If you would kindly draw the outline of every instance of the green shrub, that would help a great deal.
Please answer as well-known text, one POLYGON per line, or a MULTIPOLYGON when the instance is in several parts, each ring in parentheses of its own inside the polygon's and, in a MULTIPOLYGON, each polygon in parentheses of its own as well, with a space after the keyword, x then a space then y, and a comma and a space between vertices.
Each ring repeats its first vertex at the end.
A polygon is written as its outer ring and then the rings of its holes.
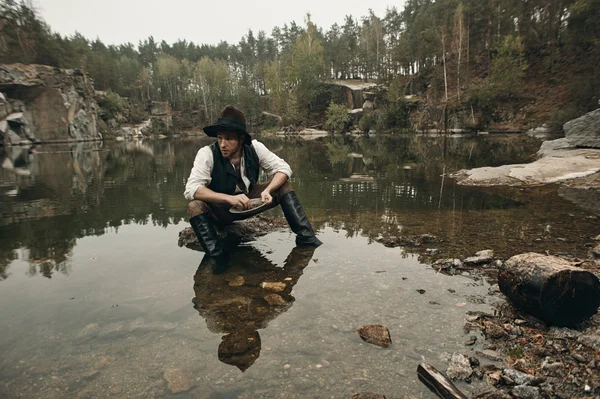
POLYGON ((497 98, 495 90, 491 87, 487 87, 475 88, 470 90, 468 94, 467 103, 475 111, 479 114, 479 117, 476 126, 473 128, 480 129, 486 128, 493 119, 497 106, 497 98))
POLYGON ((108 91, 104 97, 100 98, 98 102, 103 111, 106 116, 106 120, 114 118, 119 114, 121 114, 124 112, 126 105, 125 100, 120 96, 118 94, 111 91, 108 91))
POLYGON ((395 131, 407 129, 409 126, 409 116, 408 114, 410 109, 408 105, 404 100, 389 103, 377 112, 376 127, 377 132, 395 131))
POLYGON ((558 109, 553 112, 550 123, 550 129, 554 132, 563 132, 563 125, 567 122, 580 116, 582 113, 578 111, 575 107, 571 106, 563 109, 558 109))
POLYGON ((362 117, 361 118, 358 123, 358 126, 359 130, 365 133, 369 133, 375 123, 375 116, 373 112, 364 112, 362 117))
POLYGON ((348 113, 347 108, 343 105, 336 104, 333 102, 331 102, 328 107, 326 114, 327 119, 325 123, 327 129, 335 133, 343 133, 347 131, 350 125, 351 119, 350 115, 348 113))

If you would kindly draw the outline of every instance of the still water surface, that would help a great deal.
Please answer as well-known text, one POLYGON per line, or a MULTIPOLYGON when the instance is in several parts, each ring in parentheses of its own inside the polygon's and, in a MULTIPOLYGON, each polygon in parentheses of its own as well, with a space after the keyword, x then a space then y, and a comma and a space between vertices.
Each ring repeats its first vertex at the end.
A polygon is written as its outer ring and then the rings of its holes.
MULTIPOLYGON (((313 251, 294 247, 293 235, 284 229, 241 247, 233 254, 232 267, 222 276, 198 266, 203 254, 177 246, 178 232, 186 226, 183 190, 196 150, 207 141, 187 139, 129 143, 100 143, 3 149, 0 177, 0 352, 0 397, 172 397, 179 387, 188 389, 177 397, 212 398, 341 398, 362 391, 381 392, 389 398, 434 398, 416 379, 416 365, 424 360, 446 371, 440 353, 458 351, 471 355, 485 346, 481 339, 474 347, 465 347, 464 321, 467 311, 490 311, 494 298, 488 295, 489 282, 473 276, 445 276, 425 265, 424 248, 387 248, 373 241, 380 236, 431 233, 442 239, 440 257, 467 256, 489 247, 502 257, 528 250, 584 254, 586 239, 598 229, 597 211, 555 187, 532 189, 479 189, 460 187, 441 174, 469 167, 529 161, 539 147, 539 142, 514 135, 477 138, 327 138, 316 141, 263 139, 268 146, 289 162, 295 173, 292 182, 324 245, 313 251), (354 330, 365 324, 383 324, 391 330, 393 345, 385 350, 363 343, 354 330), (270 306, 260 285, 264 281, 285 281, 288 287, 281 295, 283 302, 270 306)), ((468 392, 474 388, 464 383, 461 388, 468 392)))

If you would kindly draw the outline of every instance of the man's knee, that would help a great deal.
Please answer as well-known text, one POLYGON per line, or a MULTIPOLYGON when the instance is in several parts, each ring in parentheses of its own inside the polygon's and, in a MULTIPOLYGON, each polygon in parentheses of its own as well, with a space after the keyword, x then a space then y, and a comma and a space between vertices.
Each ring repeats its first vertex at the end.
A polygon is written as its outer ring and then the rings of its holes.
POLYGON ((290 184, 288 183, 290 182, 286 182, 277 190, 272 194, 274 194, 273 197, 274 197, 278 200, 284 196, 286 194, 294 190, 290 184))
POLYGON ((199 215, 203 213, 209 212, 209 208, 207 204, 205 202, 198 200, 192 200, 188 205, 188 214, 189 218, 199 215))

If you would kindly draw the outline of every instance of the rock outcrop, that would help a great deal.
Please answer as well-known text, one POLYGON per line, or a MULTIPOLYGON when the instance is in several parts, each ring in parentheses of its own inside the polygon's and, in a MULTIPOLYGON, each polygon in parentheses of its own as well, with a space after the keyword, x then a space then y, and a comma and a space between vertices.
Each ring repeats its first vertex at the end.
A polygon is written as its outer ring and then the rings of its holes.
POLYGON ((568 122, 564 126, 565 135, 572 146, 581 147, 585 147, 600 148, 600 109, 595 110, 568 122))
POLYGON ((529 164, 517 164, 494 167, 484 167, 467 170, 461 170, 451 175, 462 185, 485 186, 497 186, 501 185, 518 186, 573 182, 584 178, 591 179, 600 172, 600 150, 589 148, 574 148, 567 138, 543 142, 538 154, 539 159, 529 164))
POLYGON ((97 105, 93 98, 94 92, 90 79, 78 69, 68 70, 39 65, 10 64, 12 65, 0 65, 0 122, 0 134, 1 144, 8 145, 48 142, 61 142, 95 140, 103 139, 97 128, 97 105))

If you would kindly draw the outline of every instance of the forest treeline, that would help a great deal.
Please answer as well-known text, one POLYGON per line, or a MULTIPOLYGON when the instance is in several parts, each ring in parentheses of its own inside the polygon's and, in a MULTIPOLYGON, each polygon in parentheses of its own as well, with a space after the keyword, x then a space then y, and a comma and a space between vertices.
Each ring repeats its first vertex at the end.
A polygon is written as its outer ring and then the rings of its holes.
POLYGON ((428 100, 484 108, 490 106, 490 99, 518 97, 524 85, 532 76, 548 84, 562 84, 567 92, 568 107, 561 107, 559 118, 565 118, 586 112, 597 106, 600 95, 600 0, 406 0, 402 10, 390 6, 382 17, 371 13, 358 19, 348 15, 339 23, 327 28, 317 27, 307 14, 303 23, 289 22, 268 32, 249 30, 238 43, 200 44, 181 40, 171 44, 149 37, 135 44, 105 45, 100 39, 90 40, 77 33, 67 37, 52 31, 29 1, 0 0, 0 63, 36 63, 65 68, 81 68, 93 78, 97 90, 108 90, 142 103, 149 100, 168 101, 176 110, 197 110, 205 121, 214 120, 225 103, 235 103, 246 110, 251 121, 265 108, 298 122, 306 122, 310 117, 311 105, 322 89, 320 82, 329 79, 374 79, 390 87, 387 98, 390 103, 402 101, 406 83, 415 75, 426 76, 428 100))

